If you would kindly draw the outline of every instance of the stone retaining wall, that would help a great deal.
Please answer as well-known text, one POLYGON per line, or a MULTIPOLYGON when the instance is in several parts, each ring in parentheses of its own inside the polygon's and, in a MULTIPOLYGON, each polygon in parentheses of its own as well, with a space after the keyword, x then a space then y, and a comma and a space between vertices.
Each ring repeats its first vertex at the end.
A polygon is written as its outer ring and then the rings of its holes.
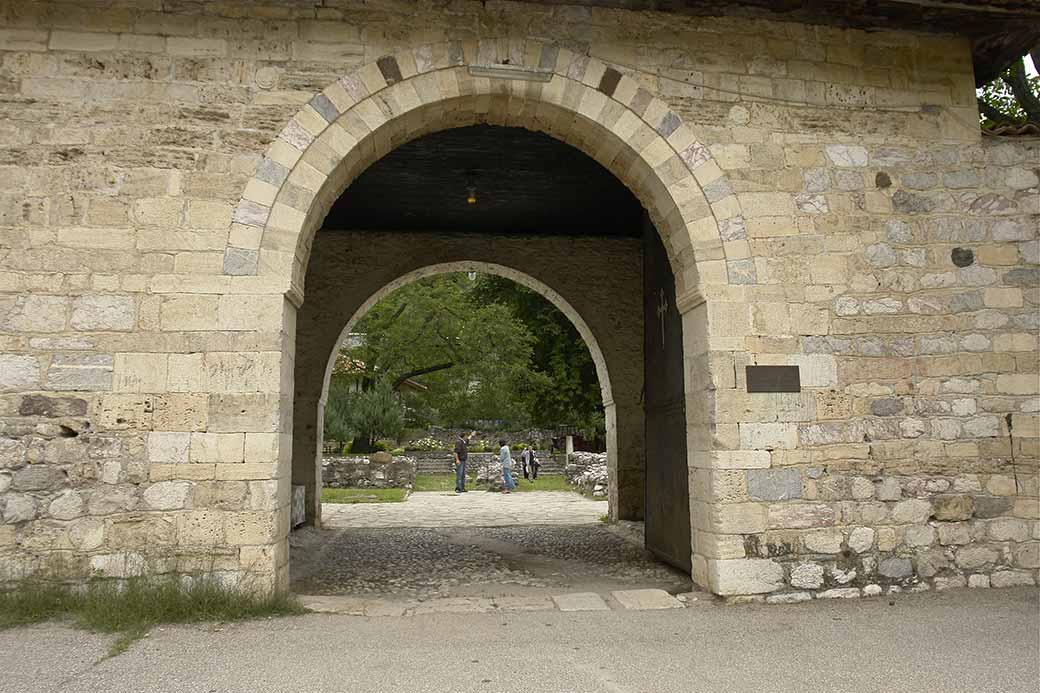
POLYGON ((391 456, 386 453, 377 453, 367 457, 354 456, 350 457, 324 457, 322 461, 322 482, 324 486, 338 488, 412 488, 415 481, 417 467, 415 458, 408 456, 391 456))
MULTIPOLYGON (((415 459, 417 464, 417 472, 421 474, 425 473, 436 474, 452 473, 454 464, 454 452, 431 452, 409 451, 407 455, 415 459)), ((564 455, 553 455, 536 451, 536 457, 542 465, 539 474, 562 474, 564 455)), ((468 459, 468 468, 473 469, 487 465, 489 460, 497 460, 499 453, 482 453, 470 452, 468 459)), ((519 453, 513 454, 519 469, 519 453)))
POLYGON ((603 453, 574 452, 569 456, 564 472, 568 482, 576 486, 583 493, 598 497, 606 497, 608 490, 607 454, 603 453))

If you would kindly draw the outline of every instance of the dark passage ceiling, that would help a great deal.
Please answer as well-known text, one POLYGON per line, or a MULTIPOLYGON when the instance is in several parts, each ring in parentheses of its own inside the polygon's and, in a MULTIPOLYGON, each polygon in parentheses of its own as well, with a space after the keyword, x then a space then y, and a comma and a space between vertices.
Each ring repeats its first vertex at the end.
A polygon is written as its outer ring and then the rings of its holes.
POLYGON ((436 132, 401 146, 370 167, 352 183, 333 206, 322 229, 419 230, 537 235, 541 234, 639 236, 642 207, 628 189, 605 168, 580 151, 546 135, 518 128, 481 125, 436 132), (466 203, 470 185, 475 189, 476 204, 466 203))

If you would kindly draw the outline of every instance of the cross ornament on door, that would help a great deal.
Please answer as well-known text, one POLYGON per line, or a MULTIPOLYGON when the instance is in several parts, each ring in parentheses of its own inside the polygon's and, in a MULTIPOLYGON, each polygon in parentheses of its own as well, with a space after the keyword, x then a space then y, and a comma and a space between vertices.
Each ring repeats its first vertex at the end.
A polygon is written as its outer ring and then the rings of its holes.
POLYGON ((663 348, 665 341, 665 322, 667 317, 668 305, 668 301, 664 290, 663 288, 659 290, 659 303, 656 312, 659 319, 661 334, 661 343, 663 348))

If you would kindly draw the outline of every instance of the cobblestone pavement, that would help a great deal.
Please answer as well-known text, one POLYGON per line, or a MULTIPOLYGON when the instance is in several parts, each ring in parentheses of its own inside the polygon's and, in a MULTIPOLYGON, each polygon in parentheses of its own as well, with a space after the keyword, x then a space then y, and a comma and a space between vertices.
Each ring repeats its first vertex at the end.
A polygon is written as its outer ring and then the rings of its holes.
POLYGON ((597 523, 608 511, 607 501, 594 501, 573 492, 530 492, 503 494, 475 490, 464 494, 456 494, 449 492, 416 492, 400 503, 358 504, 323 504, 322 509, 322 521, 325 528, 448 527, 454 526, 485 527, 552 524, 557 525, 576 525, 597 523))
POLYGON ((507 527, 397 528, 360 528, 341 530, 301 530, 292 535, 292 572, 294 592, 315 595, 391 596, 397 599, 536 597, 545 598, 565 592, 587 591, 600 593, 629 588, 661 588, 674 592, 688 590, 689 577, 652 559, 647 552, 600 525, 568 526, 539 525, 507 527))
MULTIPOLYGON (((475 491, 462 495, 439 492, 414 493, 403 503, 323 505, 323 529, 303 528, 290 536, 292 587, 315 610, 372 615, 413 615, 431 612, 554 609, 568 603, 591 604, 591 608, 626 608, 626 596, 612 596, 617 590, 656 589, 674 594, 689 591, 690 577, 656 561, 642 546, 640 522, 608 526, 599 520, 607 511, 607 503, 566 492, 532 492, 506 495, 475 491)), ((657 598, 680 604, 661 591, 657 598)))

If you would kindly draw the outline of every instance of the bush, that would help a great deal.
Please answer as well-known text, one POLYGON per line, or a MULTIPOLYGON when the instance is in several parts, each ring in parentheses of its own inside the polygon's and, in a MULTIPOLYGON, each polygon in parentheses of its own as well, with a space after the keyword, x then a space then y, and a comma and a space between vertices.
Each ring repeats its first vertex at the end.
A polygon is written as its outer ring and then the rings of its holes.
POLYGON ((396 456, 400 456, 404 454, 406 449, 402 447, 398 447, 391 450, 390 451, 391 455, 396 456))

